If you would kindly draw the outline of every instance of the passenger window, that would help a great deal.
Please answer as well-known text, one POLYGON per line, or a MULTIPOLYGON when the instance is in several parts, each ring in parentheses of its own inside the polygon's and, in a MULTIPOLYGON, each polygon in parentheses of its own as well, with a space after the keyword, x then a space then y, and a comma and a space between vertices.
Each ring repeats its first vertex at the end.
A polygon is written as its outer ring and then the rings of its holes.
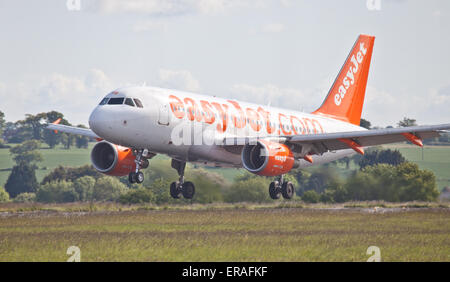
POLYGON ((102 99, 102 100, 99 105, 104 105, 108 102, 109 98, 106 98, 102 99))
POLYGON ((134 107, 135 106, 132 99, 130 98, 126 98, 125 103, 127 105, 134 107))
POLYGON ((109 98, 108 104, 111 105, 119 105, 123 104, 124 100, 124 98, 111 98, 110 100, 109 98))
POLYGON ((134 101, 137 107, 142 108, 143 108, 143 106, 140 100, 135 98, 134 101))

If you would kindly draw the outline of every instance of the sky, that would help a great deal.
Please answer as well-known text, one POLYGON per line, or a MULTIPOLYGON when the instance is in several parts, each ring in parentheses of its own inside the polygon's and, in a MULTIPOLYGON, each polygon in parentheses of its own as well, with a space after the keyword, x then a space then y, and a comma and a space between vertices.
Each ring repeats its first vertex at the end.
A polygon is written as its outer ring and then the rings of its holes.
POLYGON ((421 124, 450 123, 450 0, 418 1, 402 0, 109 0, 0 0, 0 111, 4 112, 8 121, 23 119, 25 115, 55 110, 62 112, 72 124, 87 124, 90 112, 107 93, 119 87, 130 85, 146 85, 183 90, 311 112, 320 106, 358 35, 362 33, 376 36, 362 117, 379 126, 395 125, 404 117, 414 118, 421 124))

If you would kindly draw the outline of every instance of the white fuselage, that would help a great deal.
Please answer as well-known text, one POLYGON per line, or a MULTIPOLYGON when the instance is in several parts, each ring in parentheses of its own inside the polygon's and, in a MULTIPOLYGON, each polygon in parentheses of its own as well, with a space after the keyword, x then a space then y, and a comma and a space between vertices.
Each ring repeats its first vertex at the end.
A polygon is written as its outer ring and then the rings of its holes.
MULTIPOLYGON (((216 166, 223 166, 242 167, 240 153, 243 144, 223 146, 225 138, 244 137, 273 137, 306 134, 313 134, 365 130, 364 128, 345 122, 323 116, 267 106, 180 91, 148 87, 125 87, 108 94, 105 98, 128 98, 137 99, 142 102, 143 108, 124 104, 116 105, 110 104, 98 105, 91 114, 89 120, 90 128, 99 136, 105 140, 115 144, 133 148, 146 149, 154 153, 167 155, 175 159, 192 162, 200 162, 216 166)), ((354 150, 348 149, 313 156, 314 164, 319 164, 329 162, 353 154, 354 150)), ((310 166, 309 162, 300 159, 300 166, 310 166)))

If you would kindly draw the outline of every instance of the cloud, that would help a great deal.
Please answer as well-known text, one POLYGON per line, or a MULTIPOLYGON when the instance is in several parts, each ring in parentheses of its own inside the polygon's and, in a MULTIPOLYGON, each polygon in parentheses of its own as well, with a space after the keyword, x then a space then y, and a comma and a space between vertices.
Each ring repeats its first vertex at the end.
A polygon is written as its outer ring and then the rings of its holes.
POLYGON ((228 97, 240 100, 266 105, 270 103, 271 106, 288 108, 296 110, 307 109, 314 109, 317 105, 317 99, 311 99, 307 91, 302 91, 297 89, 287 88, 281 88, 273 84, 268 84, 257 86, 246 84, 236 84, 232 86, 230 95, 227 95, 228 97))
POLYGON ((132 30, 135 32, 143 32, 151 30, 161 30, 166 31, 167 29, 167 24, 161 21, 149 20, 145 20, 143 21, 139 21, 133 25, 132 30))
POLYGON ((439 87, 430 89, 428 93, 420 94, 412 94, 408 92, 398 92, 394 94, 368 85, 366 91, 366 97, 362 115, 373 123, 371 124, 384 126, 391 125, 395 126, 399 120, 405 117, 413 118, 417 120, 419 125, 429 124, 448 123, 450 119, 450 113, 448 110, 450 107, 450 84, 439 87))
POLYGON ((264 26, 263 27, 263 32, 270 33, 277 33, 281 32, 285 30, 285 26, 283 24, 279 23, 270 23, 272 24, 268 24, 264 26))
POLYGON ((145 14, 155 16, 170 16, 186 14, 212 14, 224 12, 231 9, 246 7, 257 7, 264 6, 265 0, 98 0, 97 6, 99 11, 103 13, 132 13, 145 14))
POLYGON ((77 124, 82 123, 87 125, 88 118, 91 111, 103 96, 114 89, 112 80, 101 70, 97 69, 90 69, 87 74, 81 77, 55 73, 43 77, 37 82, 27 81, 14 85, 10 85, 0 84, 0 96, 3 98, 1 110, 5 112, 6 117, 8 121, 15 121, 23 118, 26 113, 34 114, 54 110, 62 112, 67 117, 70 122, 77 124))
POLYGON ((159 69, 159 83, 162 87, 188 91, 195 92, 200 90, 200 84, 189 71, 183 70, 175 70, 159 69))

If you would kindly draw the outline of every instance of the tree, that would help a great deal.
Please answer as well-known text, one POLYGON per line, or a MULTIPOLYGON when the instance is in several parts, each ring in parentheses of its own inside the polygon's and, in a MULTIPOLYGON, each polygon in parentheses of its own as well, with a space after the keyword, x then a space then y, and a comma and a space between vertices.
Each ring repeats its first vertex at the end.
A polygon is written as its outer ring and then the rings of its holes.
POLYGON ((384 163, 385 164, 389 164, 395 166, 405 162, 406 160, 400 152, 401 151, 388 149, 386 150, 379 150, 367 151, 364 156, 360 159, 359 163, 360 169, 364 169, 367 166, 371 166, 384 163))
MULTIPOLYGON (((50 148, 54 148, 56 145, 60 143, 63 135, 63 133, 55 132, 52 130, 44 130, 43 134, 43 138, 44 142, 48 144, 50 148)), ((46 112, 46 123, 50 123, 54 122, 60 118, 61 118, 60 124, 65 125, 72 125, 63 117, 65 116, 61 113, 56 111, 46 112)))
POLYGON ((0 203, 7 202, 10 200, 10 196, 7 192, 3 187, 0 187, 0 203))
POLYGON ((330 182, 338 180, 338 176, 335 170, 329 167, 321 167, 312 173, 307 182, 303 187, 304 191, 313 190, 319 193, 323 192, 330 182))
POLYGON ((54 182, 50 182, 40 186, 36 194, 36 201, 40 202, 49 203, 57 203, 70 202, 74 202, 79 200, 78 195, 75 190, 72 182, 62 181, 54 182))
POLYGON ((302 200, 303 201, 307 203, 318 203, 320 199, 320 196, 316 191, 312 190, 308 190, 310 191, 306 191, 301 198, 302 200))
POLYGON ((35 168, 28 164, 21 164, 14 166, 11 172, 5 185, 6 190, 12 198, 13 198, 20 194, 25 192, 29 192, 33 193, 37 191, 38 185, 35 173, 35 168))
POLYGON ((41 183, 42 184, 53 181, 60 181, 62 180, 74 182, 79 178, 86 176, 91 176, 96 179, 105 176, 99 172, 91 165, 85 165, 80 167, 67 167, 59 166, 55 168, 52 172, 45 176, 41 183))
POLYGON ((42 154, 37 150, 40 148, 40 141, 36 140, 28 140, 19 145, 10 148, 10 152, 13 156, 13 160, 15 161, 17 165, 32 165, 43 160, 42 154))
POLYGON ((94 192, 96 181, 95 177, 89 176, 83 176, 79 178, 78 178, 73 182, 74 188, 78 195, 79 200, 82 201, 93 201, 94 199, 94 192))
POLYGON ((118 201, 123 204, 131 204, 148 203, 153 202, 155 201, 155 197, 153 193, 148 189, 144 188, 140 188, 136 189, 130 189, 124 194, 120 196, 118 201))
POLYGON ((73 144, 75 140, 75 136, 72 134, 64 133, 60 133, 60 140, 64 147, 64 149, 70 149, 70 148, 73 144))
POLYGON ((159 204, 157 205, 169 203, 173 201, 174 201, 171 197, 169 191, 170 187, 170 183, 169 181, 162 178, 158 178, 160 179, 156 179, 148 188, 150 192, 151 191, 154 196, 154 203, 159 204))
POLYGON ((3 132, 5 128, 6 123, 5 118, 4 112, 0 111, 0 138, 1 140, 3 136, 3 132))
POLYGON ((5 139, 8 143, 21 143, 27 140, 28 140, 32 139, 32 135, 31 131, 24 127, 18 122, 12 123, 14 122, 7 122, 5 126, 4 132, 3 135, 5 139))
POLYGON ((0 112, 0 148, 5 148, 3 137, 3 132, 5 129, 6 123, 5 119, 5 115, 1 110, 0 112))
POLYGON ((128 187, 122 183, 117 179, 113 177, 105 176, 106 177, 99 178, 96 183, 93 193, 94 199, 98 201, 114 201, 118 199, 123 194, 128 191, 128 187))
POLYGON ((230 188, 225 194, 225 201, 233 203, 238 202, 259 202, 257 203, 268 202, 272 200, 268 197, 268 191, 269 183, 268 179, 259 177, 257 178, 250 178, 246 180, 240 181, 235 181, 230 188))
POLYGON ((19 145, 10 148, 10 151, 16 164, 13 168, 8 178, 5 188, 12 198, 16 197, 18 194, 26 192, 36 192, 38 185, 35 173, 36 163, 43 160, 42 155, 37 150, 40 146, 40 142, 36 140, 28 140, 19 145))
POLYGON ((43 139, 42 138, 42 133, 44 126, 41 122, 42 122, 42 120, 46 118, 46 113, 40 113, 36 115, 28 114, 24 115, 27 117, 23 120, 19 120, 17 123, 21 126, 27 130, 31 132, 32 139, 39 140, 43 139))
POLYGON ((361 118, 360 122, 360 126, 363 127, 367 129, 371 129, 371 125, 370 121, 369 121, 365 119, 361 118))
MULTIPOLYGON (((76 135, 75 138, 75 144, 77 148, 88 148, 89 142, 89 137, 80 135, 76 135)), ((83 125, 79 125, 76 127, 83 128, 87 128, 87 127, 83 125)))
POLYGON ((388 164, 380 164, 373 166, 369 166, 351 176, 344 185, 348 195, 347 200, 354 200, 363 201, 370 200, 382 200, 391 202, 412 201, 435 201, 439 195, 439 191, 437 190, 435 177, 432 172, 425 170, 420 170, 417 164, 406 162, 397 166, 393 166, 388 164))
POLYGON ((414 119, 412 119, 405 117, 404 116, 403 120, 399 121, 397 125, 400 127, 406 127, 417 126, 416 120, 414 119))
POLYGON ((26 193, 26 192, 18 195, 14 198, 14 202, 19 203, 26 203, 35 202, 36 198, 36 194, 34 193, 26 193))
POLYGON ((187 177, 189 179, 194 183, 195 183, 196 193, 195 197, 193 199, 194 202, 201 203, 206 203, 219 202, 223 201, 223 196, 222 191, 228 186, 226 180, 220 175, 202 168, 197 169, 192 169, 188 172, 187 177))

